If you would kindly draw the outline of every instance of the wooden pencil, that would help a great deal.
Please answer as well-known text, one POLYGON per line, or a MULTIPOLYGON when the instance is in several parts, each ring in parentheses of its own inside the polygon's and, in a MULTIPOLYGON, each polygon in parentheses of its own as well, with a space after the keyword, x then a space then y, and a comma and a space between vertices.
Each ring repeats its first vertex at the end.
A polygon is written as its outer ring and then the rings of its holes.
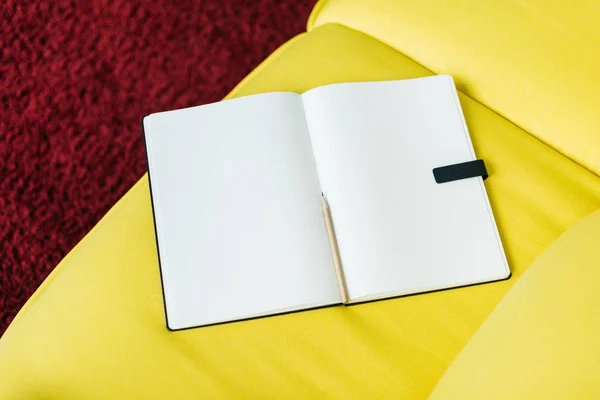
POLYGON ((329 238, 335 268, 340 292, 343 304, 348 304, 348 295, 342 267, 337 242, 333 225, 333 222, 329 205, 324 194, 322 197, 322 204, 326 227, 329 238))

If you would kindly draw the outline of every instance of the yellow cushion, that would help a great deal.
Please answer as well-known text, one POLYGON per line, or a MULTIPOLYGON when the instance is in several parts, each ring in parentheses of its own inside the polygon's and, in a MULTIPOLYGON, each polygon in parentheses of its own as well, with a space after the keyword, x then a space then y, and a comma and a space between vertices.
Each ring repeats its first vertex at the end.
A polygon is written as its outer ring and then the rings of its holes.
MULTIPOLYGON (((486 183, 514 277, 503 282, 373 303, 347 308, 340 307, 171 333, 165 326, 147 179, 143 178, 107 215, 63 261, 25 306, 0 342, 0 399, 42 398, 298 398, 425 398, 456 355, 507 291, 539 253, 573 223, 600 206, 600 182, 597 177, 545 145, 476 101, 460 96, 477 154, 487 161, 491 175, 486 183)), ((428 75, 428 71, 400 53, 365 34, 336 25, 325 25, 292 40, 271 56, 235 89, 231 96, 278 90, 301 92, 322 84, 345 81, 409 78, 428 75)))
POLYGON ((597 314, 600 303, 600 245, 600 209, 573 227, 540 256, 481 327, 450 367, 432 394, 430 399, 600 399, 600 319, 597 314))
POLYGON ((309 29, 331 22, 339 23, 366 33, 388 44, 435 73, 449 73, 457 79, 463 92, 484 104, 569 157, 600 175, 600 80, 597 76, 600 63, 600 4, 593 0, 574 0, 567 3, 563 0, 530 1, 414 0, 320 0, 309 22, 309 29))

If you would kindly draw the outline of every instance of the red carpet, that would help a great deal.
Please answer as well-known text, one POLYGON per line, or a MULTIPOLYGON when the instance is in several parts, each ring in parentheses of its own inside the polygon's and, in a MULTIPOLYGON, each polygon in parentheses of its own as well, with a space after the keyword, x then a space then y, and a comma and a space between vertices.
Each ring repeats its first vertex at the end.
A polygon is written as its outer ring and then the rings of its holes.
POLYGON ((168 0, 100 0, 80 1, 4 0, 0 11, 0 334, 4 332, 14 316, 48 274, 67 253, 144 173, 146 169, 140 123, 142 116, 157 111, 196 105, 219 100, 279 45, 305 29, 306 19, 316 0, 203 0, 172 1, 168 0))

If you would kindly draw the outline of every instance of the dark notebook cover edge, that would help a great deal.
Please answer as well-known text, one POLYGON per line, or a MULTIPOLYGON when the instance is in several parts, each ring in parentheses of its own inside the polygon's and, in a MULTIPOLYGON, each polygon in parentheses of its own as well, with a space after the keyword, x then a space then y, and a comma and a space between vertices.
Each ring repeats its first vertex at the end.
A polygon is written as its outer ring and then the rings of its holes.
POLYGON ((153 224, 155 236, 156 249, 158 262, 159 272, 161 284, 161 290, 163 301, 163 309, 165 318, 165 322, 166 328, 170 331, 176 331, 170 327, 168 321, 168 315, 167 311, 166 302, 163 273, 162 268, 161 262, 160 251, 158 240, 158 233, 156 223, 156 218, 153 193, 151 179, 150 167, 149 160, 148 149, 145 130, 144 121, 148 116, 142 117, 142 134, 144 146, 146 163, 147 165, 148 182, 149 186, 150 198, 152 213, 153 224))

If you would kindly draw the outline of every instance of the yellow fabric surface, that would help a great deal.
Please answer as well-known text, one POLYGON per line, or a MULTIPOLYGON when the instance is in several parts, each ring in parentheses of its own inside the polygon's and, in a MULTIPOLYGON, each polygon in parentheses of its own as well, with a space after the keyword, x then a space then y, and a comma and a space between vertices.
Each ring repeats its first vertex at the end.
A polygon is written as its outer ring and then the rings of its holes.
POLYGON ((597 77, 600 63, 600 2, 595 0, 493 1, 454 0, 450 1, 426 0, 321 0, 315 8, 309 22, 309 29, 331 22, 339 23, 366 33, 392 46, 433 72, 451 74, 460 84, 460 90, 489 107, 569 157, 600 175, 600 81, 597 77))
MULTIPOLYGON (((366 304, 347 308, 339 307, 170 333, 165 326, 147 178, 143 178, 70 253, 26 305, 0 341, 0 399, 209 398, 425 398, 464 345, 529 264, 568 227, 600 206, 600 179, 477 102, 461 94, 461 101, 477 154, 486 160, 491 175, 486 184, 514 278, 502 282, 366 304)), ((241 83, 231 96, 278 90, 302 92, 316 86, 334 82, 409 78, 428 75, 428 71, 393 49, 364 34, 336 25, 325 25, 292 40, 275 53, 241 83)))
POLYGON ((600 301, 600 209, 577 224, 562 236, 538 258, 477 332, 447 371, 432 394, 431 399, 597 399, 600 395, 600 319, 597 312, 600 301))

